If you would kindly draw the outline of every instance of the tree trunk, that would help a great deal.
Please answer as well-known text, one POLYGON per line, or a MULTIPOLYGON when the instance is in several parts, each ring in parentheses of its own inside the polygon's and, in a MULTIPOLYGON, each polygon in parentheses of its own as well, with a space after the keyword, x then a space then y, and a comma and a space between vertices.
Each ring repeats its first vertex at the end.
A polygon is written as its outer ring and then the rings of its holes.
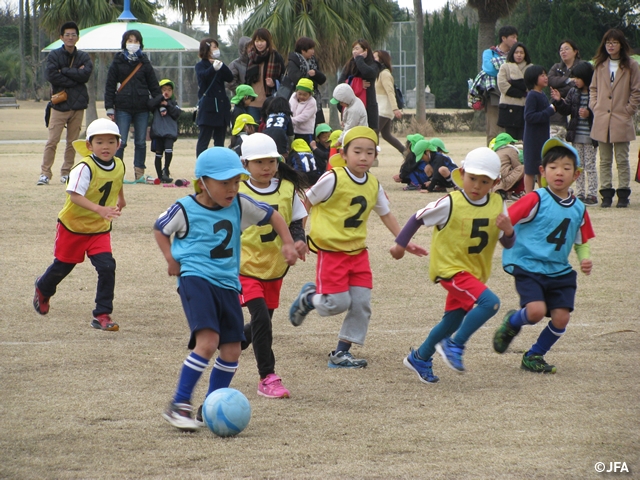
POLYGON ((479 21, 478 38, 477 60, 478 72, 482 67, 482 57, 483 51, 492 46, 496 45, 495 40, 495 27, 497 19, 485 19, 479 21))
POLYGON ((416 121, 421 124, 426 122, 425 99, 425 76, 424 53, 424 18, 421 0, 414 0, 414 13, 416 25, 416 40, 417 44, 416 63, 416 121))
POLYGON ((221 9, 221 0, 214 0, 211 5, 208 16, 209 30, 209 36, 214 39, 218 40, 218 31, 217 27, 221 9))
POLYGON ((25 38, 24 37, 25 32, 24 23, 24 5, 23 0, 20 0, 19 3, 19 40, 20 62, 20 89, 19 96, 20 100, 26 100, 26 61, 24 53, 25 38))
POLYGON ((89 100, 87 109, 85 113, 85 125, 89 125, 90 123, 98 118, 97 107, 96 103, 97 99, 97 78, 98 74, 97 69, 97 53, 90 53, 89 55, 94 66, 94 70, 90 76, 87 85, 89 100))
MULTIPOLYGON (((329 124, 333 130, 341 129, 340 114, 336 106, 329 103, 329 124)), ((337 77, 335 72, 332 74, 327 74, 327 87, 328 97, 330 101, 334 90, 337 84, 337 77)))

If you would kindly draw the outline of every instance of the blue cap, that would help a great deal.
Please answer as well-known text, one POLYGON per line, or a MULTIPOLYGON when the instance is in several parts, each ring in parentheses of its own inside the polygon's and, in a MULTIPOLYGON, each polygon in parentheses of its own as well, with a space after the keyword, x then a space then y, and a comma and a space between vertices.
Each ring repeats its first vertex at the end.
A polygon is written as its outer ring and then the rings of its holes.
POLYGON ((221 181, 230 179, 238 175, 242 175, 242 180, 247 180, 250 176, 249 172, 244 169, 240 159, 237 154, 230 149, 223 147, 213 147, 206 150, 199 155, 196 161, 195 170, 195 178, 199 179, 206 176, 213 179, 221 181))
POLYGON ((579 154, 577 150, 570 144, 561 140, 561 138, 553 137, 548 140, 544 143, 541 153, 543 157, 551 149, 555 147, 562 147, 568 149, 575 156, 576 160, 576 167, 581 169, 581 162, 579 154))

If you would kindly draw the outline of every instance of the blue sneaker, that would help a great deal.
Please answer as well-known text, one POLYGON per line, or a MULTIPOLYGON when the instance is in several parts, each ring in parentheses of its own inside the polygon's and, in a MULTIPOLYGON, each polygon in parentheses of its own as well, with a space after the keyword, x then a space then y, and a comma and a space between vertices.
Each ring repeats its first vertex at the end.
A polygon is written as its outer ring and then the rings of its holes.
POLYGON ((424 383, 434 383, 438 382, 439 378, 433 374, 432 365, 432 357, 426 361, 421 359, 416 356, 416 351, 412 349, 411 350, 408 356, 404 358, 403 363, 406 367, 418 374, 420 380, 424 383))
POLYGON ((303 285, 298 295, 292 304, 289 311, 289 320, 293 326, 300 326, 303 322, 307 314, 315 308, 313 305, 308 303, 307 298, 309 294, 316 292, 316 285, 312 282, 308 282, 303 285))
POLYGON ((436 350, 442 357, 447 366, 459 373, 464 373, 465 369, 462 361, 462 357, 465 347, 455 344, 449 337, 436 344, 436 350))

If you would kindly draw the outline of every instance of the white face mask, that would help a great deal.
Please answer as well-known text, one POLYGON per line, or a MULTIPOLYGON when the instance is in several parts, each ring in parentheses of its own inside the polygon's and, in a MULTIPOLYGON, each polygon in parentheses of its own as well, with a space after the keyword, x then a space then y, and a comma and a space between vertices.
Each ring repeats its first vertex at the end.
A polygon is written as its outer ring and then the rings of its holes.
POLYGON ((139 51, 140 47, 140 44, 134 43, 127 43, 126 46, 127 51, 131 54, 134 54, 139 51))
POLYGON ((220 54, 220 50, 215 50, 211 52, 211 57, 216 59, 220 57, 221 53, 220 54))

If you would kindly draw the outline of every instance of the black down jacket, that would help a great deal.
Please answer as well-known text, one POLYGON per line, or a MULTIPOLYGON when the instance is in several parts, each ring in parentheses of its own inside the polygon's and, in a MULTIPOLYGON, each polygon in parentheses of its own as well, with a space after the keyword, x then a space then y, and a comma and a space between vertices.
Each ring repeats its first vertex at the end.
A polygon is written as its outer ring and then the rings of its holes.
POLYGON ((67 91, 67 100, 56 105, 53 105, 53 109, 60 111, 83 110, 87 108, 89 98, 86 86, 93 69, 93 64, 88 53, 75 49, 71 55, 64 46, 50 52, 46 60, 45 75, 46 80, 50 82, 52 86, 52 93, 57 93, 63 90, 67 91))
POLYGON ((150 95, 155 98, 161 95, 161 90, 154 70, 146 54, 142 53, 135 62, 128 61, 123 52, 117 52, 108 71, 104 97, 107 112, 112 109, 125 111, 133 114, 149 110, 147 105, 150 95), (138 64, 138 62, 143 63, 141 67, 118 94, 116 93, 119 84, 125 80, 138 64))

